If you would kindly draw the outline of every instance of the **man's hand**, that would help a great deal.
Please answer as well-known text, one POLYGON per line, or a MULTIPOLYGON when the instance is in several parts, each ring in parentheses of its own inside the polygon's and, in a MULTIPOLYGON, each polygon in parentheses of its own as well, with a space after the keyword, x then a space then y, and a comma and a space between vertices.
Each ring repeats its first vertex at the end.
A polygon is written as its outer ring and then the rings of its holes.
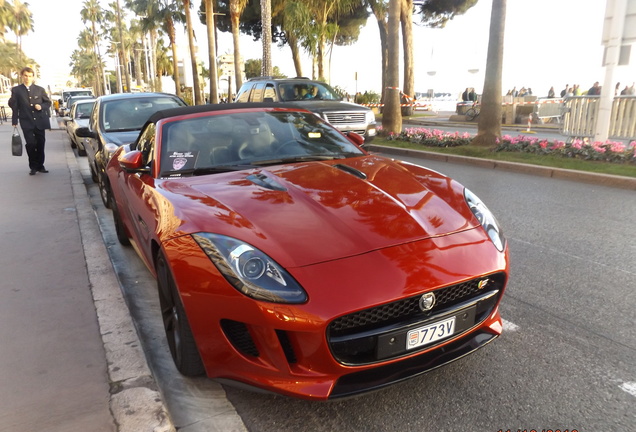
POLYGON ((40 111, 41 109, 41 105, 39 104, 35 104, 34 107, 37 111, 40 111))

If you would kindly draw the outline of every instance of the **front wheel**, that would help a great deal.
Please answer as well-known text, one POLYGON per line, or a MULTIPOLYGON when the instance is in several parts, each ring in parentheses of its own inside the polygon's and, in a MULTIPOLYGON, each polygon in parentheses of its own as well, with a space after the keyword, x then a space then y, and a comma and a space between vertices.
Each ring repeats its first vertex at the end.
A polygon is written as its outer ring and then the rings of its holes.
POLYGON ((124 224, 121 218, 119 211, 115 202, 113 202, 112 209, 113 218, 116 231, 117 238, 121 245, 126 246, 130 246, 130 239, 128 235, 124 224))
POLYGON ((111 208, 111 202, 112 204, 110 188, 105 174, 98 175, 98 184, 101 198, 103 203, 106 208, 111 208))
POLYGON ((164 255, 160 252, 156 260, 156 271, 161 313, 165 332, 170 352, 176 367, 180 373, 186 376, 195 376, 202 375, 205 370, 190 327, 175 283, 164 255))

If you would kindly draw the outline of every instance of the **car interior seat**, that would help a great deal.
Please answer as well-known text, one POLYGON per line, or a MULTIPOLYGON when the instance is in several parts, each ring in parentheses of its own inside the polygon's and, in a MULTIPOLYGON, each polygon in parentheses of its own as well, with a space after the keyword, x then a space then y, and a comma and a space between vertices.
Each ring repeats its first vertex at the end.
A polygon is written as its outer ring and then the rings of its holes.
POLYGON ((249 159, 253 157, 265 156, 272 154, 272 144, 276 141, 267 122, 260 120, 257 125, 249 125, 247 129, 247 133, 243 143, 238 146, 237 152, 240 159, 249 159))
POLYGON ((237 160, 238 158, 232 148, 233 136, 232 138, 233 122, 231 118, 224 116, 215 116, 210 118, 207 125, 207 132, 211 143, 210 162, 213 165, 222 164, 237 160))

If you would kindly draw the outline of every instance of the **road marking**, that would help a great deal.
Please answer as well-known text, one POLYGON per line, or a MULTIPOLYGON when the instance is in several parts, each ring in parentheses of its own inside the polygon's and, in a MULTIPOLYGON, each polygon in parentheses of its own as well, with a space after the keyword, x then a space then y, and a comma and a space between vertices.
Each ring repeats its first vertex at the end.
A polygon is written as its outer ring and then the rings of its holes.
POLYGON ((519 326, 511 322, 504 319, 502 319, 503 324, 503 328, 505 331, 512 332, 517 331, 519 328, 519 326))
POLYGON ((632 395, 632 396, 636 396, 636 382, 624 382, 626 383, 622 383, 619 387, 624 391, 632 395))

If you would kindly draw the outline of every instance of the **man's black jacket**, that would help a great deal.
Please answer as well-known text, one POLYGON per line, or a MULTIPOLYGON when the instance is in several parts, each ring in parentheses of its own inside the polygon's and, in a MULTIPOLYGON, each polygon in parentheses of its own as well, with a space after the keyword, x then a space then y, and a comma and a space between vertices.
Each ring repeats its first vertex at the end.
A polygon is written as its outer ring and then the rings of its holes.
POLYGON ((12 88, 11 93, 11 97, 8 103, 12 110, 12 124, 15 125, 19 122, 23 129, 50 129, 50 119, 49 117, 51 102, 44 88, 33 84, 28 91, 25 85, 21 84, 12 88), (37 104, 41 105, 41 110, 37 111, 33 106, 37 104))

